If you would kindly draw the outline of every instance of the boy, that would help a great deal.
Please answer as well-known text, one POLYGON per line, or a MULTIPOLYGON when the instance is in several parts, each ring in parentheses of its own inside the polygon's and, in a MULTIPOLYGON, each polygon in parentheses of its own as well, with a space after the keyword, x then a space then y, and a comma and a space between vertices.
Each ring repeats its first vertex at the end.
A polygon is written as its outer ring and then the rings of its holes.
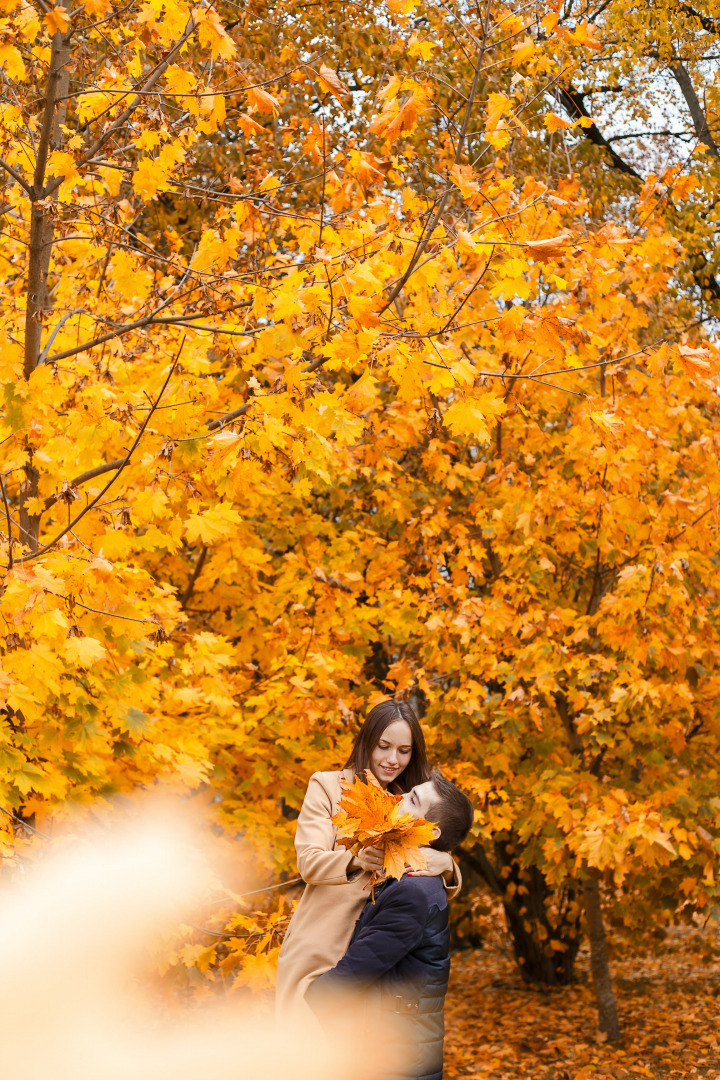
MULTIPOLYGON (((441 878, 406 874, 399 880, 389 879, 375 889, 375 903, 368 903, 360 916, 346 954, 334 968, 317 978, 307 990, 306 1000, 326 1026, 337 1025, 342 1013, 337 1000, 346 991, 362 991, 370 1010, 391 1016, 387 1064, 381 1080, 442 1080, 444 1021, 443 1011, 450 964, 447 899, 441 878)), ((435 770, 428 782, 418 785, 403 797, 403 809, 415 817, 423 817, 437 825, 432 847, 448 852, 463 841, 473 823, 473 809, 468 797, 435 770)), ((355 1022, 344 1026, 353 1033, 354 1047, 363 1046, 363 1033, 355 1022)), ((377 1024, 376 1019, 368 1025, 371 1033, 377 1024)))

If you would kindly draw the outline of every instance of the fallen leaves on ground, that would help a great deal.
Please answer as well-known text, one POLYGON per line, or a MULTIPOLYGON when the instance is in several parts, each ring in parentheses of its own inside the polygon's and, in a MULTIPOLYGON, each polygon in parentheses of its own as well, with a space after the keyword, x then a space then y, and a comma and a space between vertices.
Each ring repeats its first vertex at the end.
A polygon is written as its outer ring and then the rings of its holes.
POLYGON ((720 931, 685 929, 672 931, 653 956, 622 954, 612 961, 614 986, 624 1031, 621 1045, 611 1046, 598 1037, 596 1005, 592 988, 587 947, 578 954, 577 982, 569 987, 542 991, 523 984, 505 939, 490 940, 484 948, 455 954, 446 1009, 445 1080, 633 1080, 643 1077, 658 1080, 700 1077, 709 1080, 720 1078, 720 931))

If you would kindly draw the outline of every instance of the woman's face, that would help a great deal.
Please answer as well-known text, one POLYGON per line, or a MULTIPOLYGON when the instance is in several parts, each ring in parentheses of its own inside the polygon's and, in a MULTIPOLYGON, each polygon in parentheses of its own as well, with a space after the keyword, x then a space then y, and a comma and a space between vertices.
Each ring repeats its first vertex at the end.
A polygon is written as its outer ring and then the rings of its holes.
POLYGON ((370 755, 370 769, 384 789, 401 774, 409 762, 412 754, 412 734, 409 724, 404 720, 398 720, 389 724, 384 730, 378 742, 370 755))

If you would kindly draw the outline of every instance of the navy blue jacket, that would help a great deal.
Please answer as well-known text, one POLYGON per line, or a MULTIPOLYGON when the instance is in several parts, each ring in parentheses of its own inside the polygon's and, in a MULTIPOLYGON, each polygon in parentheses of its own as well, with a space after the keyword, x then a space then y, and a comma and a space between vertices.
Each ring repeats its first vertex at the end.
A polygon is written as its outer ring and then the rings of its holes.
POLYGON ((368 902, 360 915, 346 954, 334 968, 315 979, 306 993, 306 999, 321 1020, 325 1019, 338 990, 366 990, 374 1006, 392 1014, 393 1028, 407 1066, 402 1072, 389 1074, 377 1080, 442 1080, 444 1024, 443 1010, 450 966, 447 897, 442 877, 403 877, 399 880, 391 879, 375 890, 375 903, 368 902))

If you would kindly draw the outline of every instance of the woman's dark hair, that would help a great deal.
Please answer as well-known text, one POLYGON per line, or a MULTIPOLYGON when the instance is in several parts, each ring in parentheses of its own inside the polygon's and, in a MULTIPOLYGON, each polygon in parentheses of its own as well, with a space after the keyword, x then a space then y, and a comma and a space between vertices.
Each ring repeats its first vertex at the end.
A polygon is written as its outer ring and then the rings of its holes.
POLYGON ((407 766, 389 786, 390 791, 398 793, 409 791, 415 786, 429 780, 430 774, 424 736, 418 720, 412 708, 407 702, 390 699, 379 703, 370 710, 363 725, 358 734, 350 756, 344 767, 351 768, 359 778, 364 779, 364 771, 370 768, 370 757, 388 725, 402 719, 409 725, 412 736, 412 754, 407 766))
POLYGON ((468 797, 455 785, 446 779, 438 769, 431 772, 431 779, 438 798, 428 811, 427 820, 434 822, 440 829, 441 835, 430 844, 433 849, 450 852, 465 839, 473 823, 474 815, 473 807, 468 797))

